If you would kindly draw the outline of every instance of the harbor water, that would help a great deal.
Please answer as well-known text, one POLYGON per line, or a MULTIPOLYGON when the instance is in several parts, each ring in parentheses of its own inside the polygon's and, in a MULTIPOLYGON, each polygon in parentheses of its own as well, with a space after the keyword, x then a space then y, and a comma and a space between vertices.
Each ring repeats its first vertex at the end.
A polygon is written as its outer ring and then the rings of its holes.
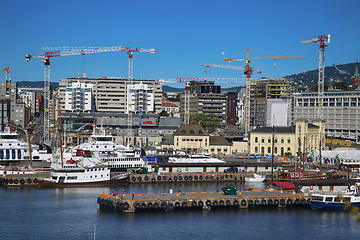
MULTIPOLYGON (((360 235, 360 225, 349 212, 337 211, 320 211, 307 208, 289 208, 237 209, 191 210, 160 212, 115 213, 106 211, 100 211, 97 202, 97 197, 102 193, 109 194, 113 189, 120 194, 125 189, 127 194, 140 193, 179 191, 185 192, 196 191, 211 191, 218 190, 223 187, 224 183, 199 183, 187 184, 154 184, 132 185, 114 188, 103 187, 99 188, 60 188, 50 189, 28 188, 23 189, 13 188, 0 188, 0 199, 1 203, 0 214, 0 239, 140 239, 263 239, 358 239, 360 235)), ((237 184, 238 190, 249 188, 265 189, 265 184, 241 185, 237 184)))

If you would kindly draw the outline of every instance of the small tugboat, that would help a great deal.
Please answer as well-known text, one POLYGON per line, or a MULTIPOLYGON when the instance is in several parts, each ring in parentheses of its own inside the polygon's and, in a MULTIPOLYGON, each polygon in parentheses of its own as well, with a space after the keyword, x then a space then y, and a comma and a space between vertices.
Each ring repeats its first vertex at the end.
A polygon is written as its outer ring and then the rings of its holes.
POLYGON ((310 207, 313 209, 324 209, 343 210, 344 208, 344 203, 350 203, 352 207, 360 207, 360 196, 358 186, 352 185, 344 192, 332 192, 317 194, 312 194, 311 196, 310 207))
POLYGON ((267 177, 260 174, 256 173, 255 172, 253 177, 245 177, 245 182, 255 182, 259 183, 260 182, 264 182, 266 178, 267 177))

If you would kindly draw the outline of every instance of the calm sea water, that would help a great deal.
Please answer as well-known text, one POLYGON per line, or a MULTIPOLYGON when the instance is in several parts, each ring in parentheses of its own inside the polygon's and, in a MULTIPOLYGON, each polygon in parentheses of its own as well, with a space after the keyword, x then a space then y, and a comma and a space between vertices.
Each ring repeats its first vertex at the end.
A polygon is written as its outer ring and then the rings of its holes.
MULTIPOLYGON (((348 212, 328 211, 320 211, 308 209, 230 209, 203 211, 140 212, 133 214, 121 214, 99 210, 96 201, 100 193, 109 193, 113 189, 121 193, 124 188, 128 193, 159 192, 168 192, 171 187, 175 191, 208 191, 219 190, 224 184, 180 184, 176 185, 160 184, 158 185, 132 185, 116 188, 77 188, 55 189, 8 189, 0 188, 0 239, 94 239, 94 234, 97 239, 222 239, 338 239, 360 239, 360 225, 348 212)), ((264 184, 251 187, 264 188, 264 184)), ((250 187, 244 185, 237 188, 250 187)))

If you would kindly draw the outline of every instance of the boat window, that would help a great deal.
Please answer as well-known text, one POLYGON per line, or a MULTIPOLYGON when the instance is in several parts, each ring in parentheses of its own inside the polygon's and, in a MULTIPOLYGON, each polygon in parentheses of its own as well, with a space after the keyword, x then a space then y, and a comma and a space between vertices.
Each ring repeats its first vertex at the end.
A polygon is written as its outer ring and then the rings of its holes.
POLYGON ((350 197, 344 197, 344 202, 350 202, 350 197))
POLYGON ((327 202, 332 202, 333 201, 333 197, 326 197, 325 200, 327 202))
POLYGON ((57 176, 53 176, 52 178, 53 180, 57 180, 57 176))
POLYGON ((312 196, 312 201, 323 201, 323 197, 321 196, 312 196))
MULTIPOLYGON (((21 159, 22 156, 21 151, 22 150, 18 149, 18 159, 21 159)), ((1 157, 0 156, 0 158, 1 158, 1 157)))
POLYGON ((10 159, 10 153, 9 149, 6 149, 6 159, 10 159))
POLYGON ((334 202, 341 202, 343 199, 343 197, 339 196, 337 198, 336 196, 334 202))
POLYGON ((77 176, 71 176, 67 177, 67 180, 76 180, 77 178, 77 176))
POLYGON ((4 150, 2 148, 0 151, 0 159, 2 160, 4 157, 4 150))
POLYGON ((12 152, 11 156, 12 154, 12 159, 15 159, 16 157, 16 153, 15 149, 12 149, 11 153, 12 152))

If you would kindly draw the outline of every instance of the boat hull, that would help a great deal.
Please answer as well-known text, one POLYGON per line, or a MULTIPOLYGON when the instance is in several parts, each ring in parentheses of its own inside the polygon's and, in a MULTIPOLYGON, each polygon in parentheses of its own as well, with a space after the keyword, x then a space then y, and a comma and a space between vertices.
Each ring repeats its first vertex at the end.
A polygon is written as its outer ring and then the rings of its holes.
MULTIPOLYGON (((325 202, 310 201, 310 207, 313 209, 317 209, 334 210, 344 210, 344 205, 343 203, 325 202)), ((355 202, 357 203, 351 203, 351 207, 360 207, 360 202, 355 202)))
POLYGON ((91 182, 70 183, 58 183, 54 182, 42 181, 40 180, 38 183, 39 187, 46 188, 58 188, 81 187, 100 187, 109 186, 128 185, 128 178, 126 179, 117 179, 105 181, 91 182))

